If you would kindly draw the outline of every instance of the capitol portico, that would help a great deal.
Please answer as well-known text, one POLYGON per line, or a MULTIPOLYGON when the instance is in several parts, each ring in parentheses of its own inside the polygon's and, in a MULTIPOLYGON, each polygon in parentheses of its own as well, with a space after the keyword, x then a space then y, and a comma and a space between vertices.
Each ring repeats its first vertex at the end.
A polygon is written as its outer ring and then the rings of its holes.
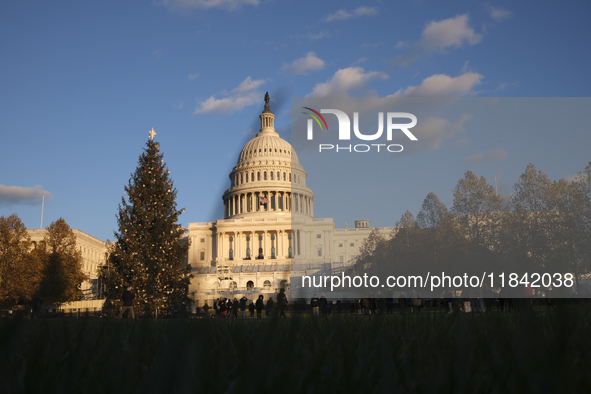
MULTIPOLYGON (((188 260, 194 276, 188 293, 201 305, 207 300, 211 306, 213 299, 221 295, 232 298, 252 294, 265 294, 265 299, 283 287, 289 291, 291 275, 310 275, 325 267, 346 267, 358 256, 360 247, 372 229, 368 220, 357 220, 354 228, 336 229, 332 218, 314 218, 314 193, 306 185, 307 175, 291 145, 276 132, 274 127, 275 115, 271 112, 267 95, 264 110, 259 117, 261 125, 259 133, 244 146, 230 175, 230 188, 223 193, 224 218, 211 222, 189 223, 187 236, 190 242, 188 260)), ((381 232, 387 236, 394 228, 381 228, 381 232)))

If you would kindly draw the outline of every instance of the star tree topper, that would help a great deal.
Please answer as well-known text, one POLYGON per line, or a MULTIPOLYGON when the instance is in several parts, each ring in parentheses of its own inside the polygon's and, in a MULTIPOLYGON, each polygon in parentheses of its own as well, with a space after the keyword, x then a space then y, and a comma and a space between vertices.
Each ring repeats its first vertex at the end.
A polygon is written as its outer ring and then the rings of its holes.
POLYGON ((154 136, 157 134, 154 130, 153 128, 152 128, 149 133, 151 140, 153 141, 154 136))

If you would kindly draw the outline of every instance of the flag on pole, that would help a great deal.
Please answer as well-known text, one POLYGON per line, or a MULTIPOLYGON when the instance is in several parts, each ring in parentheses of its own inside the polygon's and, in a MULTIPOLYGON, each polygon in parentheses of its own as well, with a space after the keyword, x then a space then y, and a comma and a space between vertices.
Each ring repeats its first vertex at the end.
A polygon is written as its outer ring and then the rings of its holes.
POLYGON ((260 196, 259 200, 260 204, 268 204, 269 202, 269 201, 266 197, 262 196, 260 196))

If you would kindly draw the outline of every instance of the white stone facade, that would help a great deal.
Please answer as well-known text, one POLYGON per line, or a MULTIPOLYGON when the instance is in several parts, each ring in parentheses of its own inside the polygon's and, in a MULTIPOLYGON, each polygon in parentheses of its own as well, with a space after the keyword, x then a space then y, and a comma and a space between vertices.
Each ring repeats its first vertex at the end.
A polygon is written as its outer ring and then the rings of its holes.
MULTIPOLYGON (((106 264, 108 255, 107 243, 74 228, 73 232, 76 237, 76 247, 81 252, 82 258, 81 270, 89 278, 82 283, 81 288, 83 294, 83 298, 87 300, 99 297, 98 280, 98 268, 106 264)), ((45 239, 46 229, 28 229, 28 233, 33 243, 34 247, 45 239)))
MULTIPOLYGON (((345 267, 351 264, 359 254, 360 247, 372 230, 369 220, 357 220, 354 228, 336 229, 332 218, 314 218, 314 193, 306 185, 307 174, 300 164, 296 153, 288 142, 282 139, 274 128, 274 116, 267 103, 261 117, 261 131, 244 146, 230 175, 230 188, 223 193, 224 218, 213 222, 189 223, 187 236, 190 243, 188 258, 194 276, 188 293, 201 305, 207 301, 210 307, 216 297, 239 298, 246 295, 250 300, 263 293, 267 299, 284 286, 289 292, 290 277, 297 274, 308 275, 317 271, 321 267, 345 267)), ((394 228, 380 228, 381 232, 387 237, 394 228)))

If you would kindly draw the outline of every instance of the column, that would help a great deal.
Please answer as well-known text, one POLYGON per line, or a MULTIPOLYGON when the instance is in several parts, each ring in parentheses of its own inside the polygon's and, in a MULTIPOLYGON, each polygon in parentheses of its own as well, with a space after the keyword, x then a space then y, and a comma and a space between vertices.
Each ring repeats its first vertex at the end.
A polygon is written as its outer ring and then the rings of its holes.
POLYGON ((217 233, 216 236, 216 259, 219 259, 221 254, 221 250, 220 246, 221 242, 221 233, 217 233))
POLYGON ((267 239, 268 235, 267 230, 265 230, 263 236, 263 254, 266 261, 269 257, 267 243, 267 239))
POLYGON ((323 233, 324 240, 323 253, 323 257, 326 258, 328 254, 328 234, 326 230, 324 230, 323 233))
POLYGON ((207 261, 207 256, 211 256, 210 259, 213 259, 213 253, 212 238, 212 234, 207 234, 207 242, 206 259, 207 261))
POLYGON ((236 234, 236 239, 234 251, 235 258, 238 260, 242 260, 242 236, 241 232, 237 231, 236 234))

